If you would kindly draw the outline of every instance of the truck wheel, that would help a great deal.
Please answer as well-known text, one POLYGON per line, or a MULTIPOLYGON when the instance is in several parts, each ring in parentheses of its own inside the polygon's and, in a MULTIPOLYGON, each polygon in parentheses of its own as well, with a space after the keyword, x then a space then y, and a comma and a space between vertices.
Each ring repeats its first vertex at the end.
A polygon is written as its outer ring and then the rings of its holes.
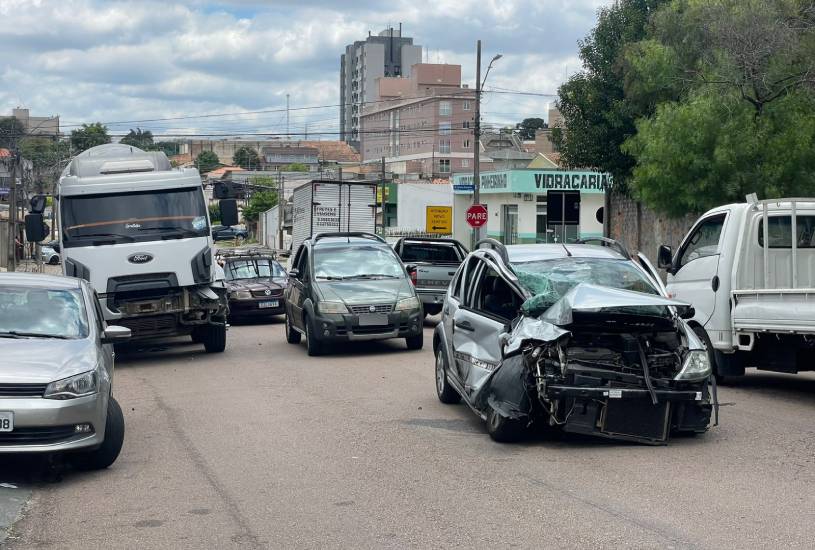
POLYGON ((460 400, 460 396, 447 380, 447 365, 446 356, 440 344, 436 350, 435 372, 437 396, 442 403, 449 404, 457 404, 460 400))
POLYGON ((285 316, 286 338, 287 342, 291 344, 299 344, 301 340, 301 333, 294 329, 291 323, 288 315, 285 316))
POLYGON ((224 351, 226 346, 226 324, 224 319, 222 324, 214 325, 209 325, 203 329, 202 340, 207 353, 219 353, 224 351))
POLYGON ((50 258, 48 264, 51 265, 58 265, 59 263, 59 257, 57 256, 53 256, 55 257, 50 258))
POLYGON ((503 416, 490 405, 487 417, 487 429, 488 433, 493 440, 497 442, 508 443, 520 441, 525 433, 524 426, 521 420, 513 419, 509 419, 503 416))
POLYGON ((81 469, 86 470, 92 470, 105 469, 114 463, 120 452, 123 444, 125 427, 123 413, 117 401, 111 396, 108 401, 106 424, 104 428, 104 439, 100 447, 92 451, 80 455, 76 465, 81 469))
POLYGON ((308 356, 320 356, 323 352, 323 345, 317 338, 312 329, 310 321, 306 316, 304 319, 304 323, 306 335, 307 351, 308 356))
POLYGON ((410 336, 405 338, 408 351, 409 350, 421 350, 423 347, 423 332, 418 333, 420 334, 414 336, 410 336))

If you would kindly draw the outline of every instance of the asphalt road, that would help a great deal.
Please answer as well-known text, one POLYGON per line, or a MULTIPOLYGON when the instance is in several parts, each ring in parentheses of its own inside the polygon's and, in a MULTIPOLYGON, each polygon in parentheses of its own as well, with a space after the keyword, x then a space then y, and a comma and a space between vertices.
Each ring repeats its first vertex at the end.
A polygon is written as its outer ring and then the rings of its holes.
POLYGON ((425 351, 407 352, 402 341, 357 345, 323 358, 307 358, 304 347, 285 344, 282 324, 233 326, 226 354, 208 355, 183 340, 119 356, 114 392, 125 411, 127 428, 124 452, 110 470, 93 473, 65 472, 61 481, 42 481, 28 464, 6 465, 4 475, 33 490, 30 502, 6 544, 12 548, 348 548, 461 547, 812 548, 815 529, 815 375, 750 374, 738 387, 721 388, 721 425, 703 436, 675 439, 667 447, 651 447, 582 438, 534 438, 522 444, 504 445, 491 442, 478 419, 464 405, 445 406, 435 398, 429 324, 425 351))

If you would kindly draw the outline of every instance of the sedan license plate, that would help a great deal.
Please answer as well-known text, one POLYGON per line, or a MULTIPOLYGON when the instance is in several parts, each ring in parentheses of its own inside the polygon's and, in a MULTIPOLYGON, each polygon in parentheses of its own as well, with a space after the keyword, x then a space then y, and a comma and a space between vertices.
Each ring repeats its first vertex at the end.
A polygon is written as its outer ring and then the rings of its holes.
POLYGON ((268 308, 275 308, 279 306, 279 302, 278 300, 275 300, 271 301, 263 301, 258 303, 258 307, 261 309, 268 308))
POLYGON ((374 313, 370 314, 359 314, 359 326, 380 326, 388 324, 388 314, 379 314, 374 313))
POLYGON ((13 416, 14 418, 14 412, 0 412, 0 432, 9 432, 13 431, 14 425, 13 416))

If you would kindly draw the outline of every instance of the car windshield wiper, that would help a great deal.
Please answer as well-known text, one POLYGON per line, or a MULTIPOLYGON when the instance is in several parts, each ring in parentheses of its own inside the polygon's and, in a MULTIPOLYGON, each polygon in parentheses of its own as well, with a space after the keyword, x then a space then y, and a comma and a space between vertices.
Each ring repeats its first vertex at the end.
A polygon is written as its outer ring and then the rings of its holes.
POLYGON ((9 338, 42 338, 65 339, 69 339, 69 337, 62 335, 30 332, 20 331, 0 331, 0 337, 9 338))
POLYGON ((350 276, 345 278, 352 279, 350 278, 357 279, 363 279, 386 278, 400 278, 399 276, 388 274, 360 274, 358 275, 350 276))
POLYGON ((318 279, 327 280, 336 280, 336 281, 340 280, 344 280, 350 278, 350 277, 324 275, 315 277, 318 279))

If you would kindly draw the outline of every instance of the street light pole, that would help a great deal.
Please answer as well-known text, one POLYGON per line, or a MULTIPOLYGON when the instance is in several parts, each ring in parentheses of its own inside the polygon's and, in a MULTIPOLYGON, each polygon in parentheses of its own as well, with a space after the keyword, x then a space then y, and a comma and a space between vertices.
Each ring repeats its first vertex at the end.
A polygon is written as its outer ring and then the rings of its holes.
MULTIPOLYGON (((474 141, 473 145, 474 149, 473 186, 473 205, 480 204, 480 138, 481 134, 480 117, 481 83, 481 40, 477 40, 476 82, 475 112, 474 129, 474 141)), ((481 228, 477 226, 474 230, 474 244, 481 239, 481 228)))

